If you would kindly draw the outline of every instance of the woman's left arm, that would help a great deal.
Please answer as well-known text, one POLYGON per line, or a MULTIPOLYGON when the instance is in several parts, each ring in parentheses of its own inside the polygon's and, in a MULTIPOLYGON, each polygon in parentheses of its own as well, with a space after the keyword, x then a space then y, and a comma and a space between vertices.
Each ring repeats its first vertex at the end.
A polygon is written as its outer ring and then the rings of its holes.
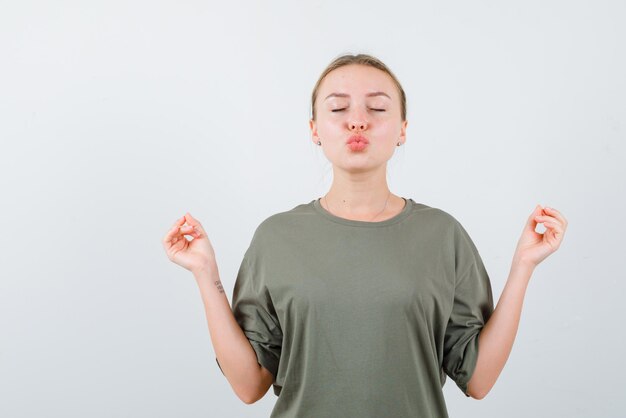
POLYGON ((478 354, 477 362, 473 373, 467 386, 468 394, 474 398, 481 399, 485 397, 494 385, 504 366, 511 351, 518 327, 524 298, 528 283, 535 267, 548 256, 558 249, 562 241, 568 223, 561 213, 555 209, 538 205, 528 219, 515 251, 508 279, 494 311, 485 325, 479 333, 478 354), (543 223, 547 230, 542 233, 534 232, 538 223, 543 223))

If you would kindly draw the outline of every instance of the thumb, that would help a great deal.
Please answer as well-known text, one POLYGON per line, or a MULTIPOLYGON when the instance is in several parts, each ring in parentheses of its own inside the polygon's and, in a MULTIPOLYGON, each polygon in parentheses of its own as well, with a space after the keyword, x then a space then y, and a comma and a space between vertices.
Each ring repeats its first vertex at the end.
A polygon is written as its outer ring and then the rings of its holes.
POLYGON ((533 211, 530 215, 527 221, 526 228, 532 230, 534 233, 537 223, 535 219, 536 216, 543 215, 543 209, 540 205, 536 205, 533 211))

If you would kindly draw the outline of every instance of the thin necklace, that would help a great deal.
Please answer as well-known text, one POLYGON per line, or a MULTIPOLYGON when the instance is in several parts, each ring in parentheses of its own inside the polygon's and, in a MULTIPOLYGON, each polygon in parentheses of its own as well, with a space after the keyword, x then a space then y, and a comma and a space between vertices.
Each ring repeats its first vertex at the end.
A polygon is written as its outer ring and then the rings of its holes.
MULTIPOLYGON (((391 193, 389 190, 389 193, 385 202, 385 205, 383 209, 370 220, 370 222, 382 213, 386 209, 388 200, 391 193)), ((327 199, 327 193, 324 197, 328 210, 332 215, 332 211, 330 211, 330 208, 327 199)))

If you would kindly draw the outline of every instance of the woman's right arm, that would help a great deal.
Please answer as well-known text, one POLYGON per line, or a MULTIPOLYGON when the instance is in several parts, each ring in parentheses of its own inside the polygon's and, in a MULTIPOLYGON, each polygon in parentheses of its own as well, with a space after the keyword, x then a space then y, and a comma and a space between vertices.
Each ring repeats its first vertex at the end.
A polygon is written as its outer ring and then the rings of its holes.
POLYGON ((272 384, 273 378, 270 372, 258 363, 256 353, 235 318, 221 283, 213 248, 200 222, 187 213, 177 220, 162 240, 168 259, 192 272, 200 290, 205 310, 211 340, 221 369, 237 396, 245 403, 254 403, 264 395, 272 384), (193 237, 191 241, 186 239, 185 235, 193 237))
POLYGON ((206 268, 194 271, 194 276, 199 287, 204 305, 211 341, 221 369, 239 398, 247 404, 253 403, 263 397, 273 382, 273 375, 258 363, 256 354, 242 330, 236 321, 220 281, 217 265, 214 261, 206 268))

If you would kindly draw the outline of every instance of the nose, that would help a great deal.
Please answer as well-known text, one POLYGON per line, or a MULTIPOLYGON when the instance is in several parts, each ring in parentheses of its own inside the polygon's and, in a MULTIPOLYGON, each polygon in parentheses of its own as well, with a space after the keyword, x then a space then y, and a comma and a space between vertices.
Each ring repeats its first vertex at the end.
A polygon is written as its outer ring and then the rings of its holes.
POLYGON ((365 131, 368 127, 368 117, 367 110, 362 109, 355 105, 347 115, 348 127, 350 131, 365 131))
POLYGON ((355 119, 349 122, 349 129, 352 131, 357 130, 364 130, 367 128, 367 124, 368 123, 363 120, 357 119, 355 119))

